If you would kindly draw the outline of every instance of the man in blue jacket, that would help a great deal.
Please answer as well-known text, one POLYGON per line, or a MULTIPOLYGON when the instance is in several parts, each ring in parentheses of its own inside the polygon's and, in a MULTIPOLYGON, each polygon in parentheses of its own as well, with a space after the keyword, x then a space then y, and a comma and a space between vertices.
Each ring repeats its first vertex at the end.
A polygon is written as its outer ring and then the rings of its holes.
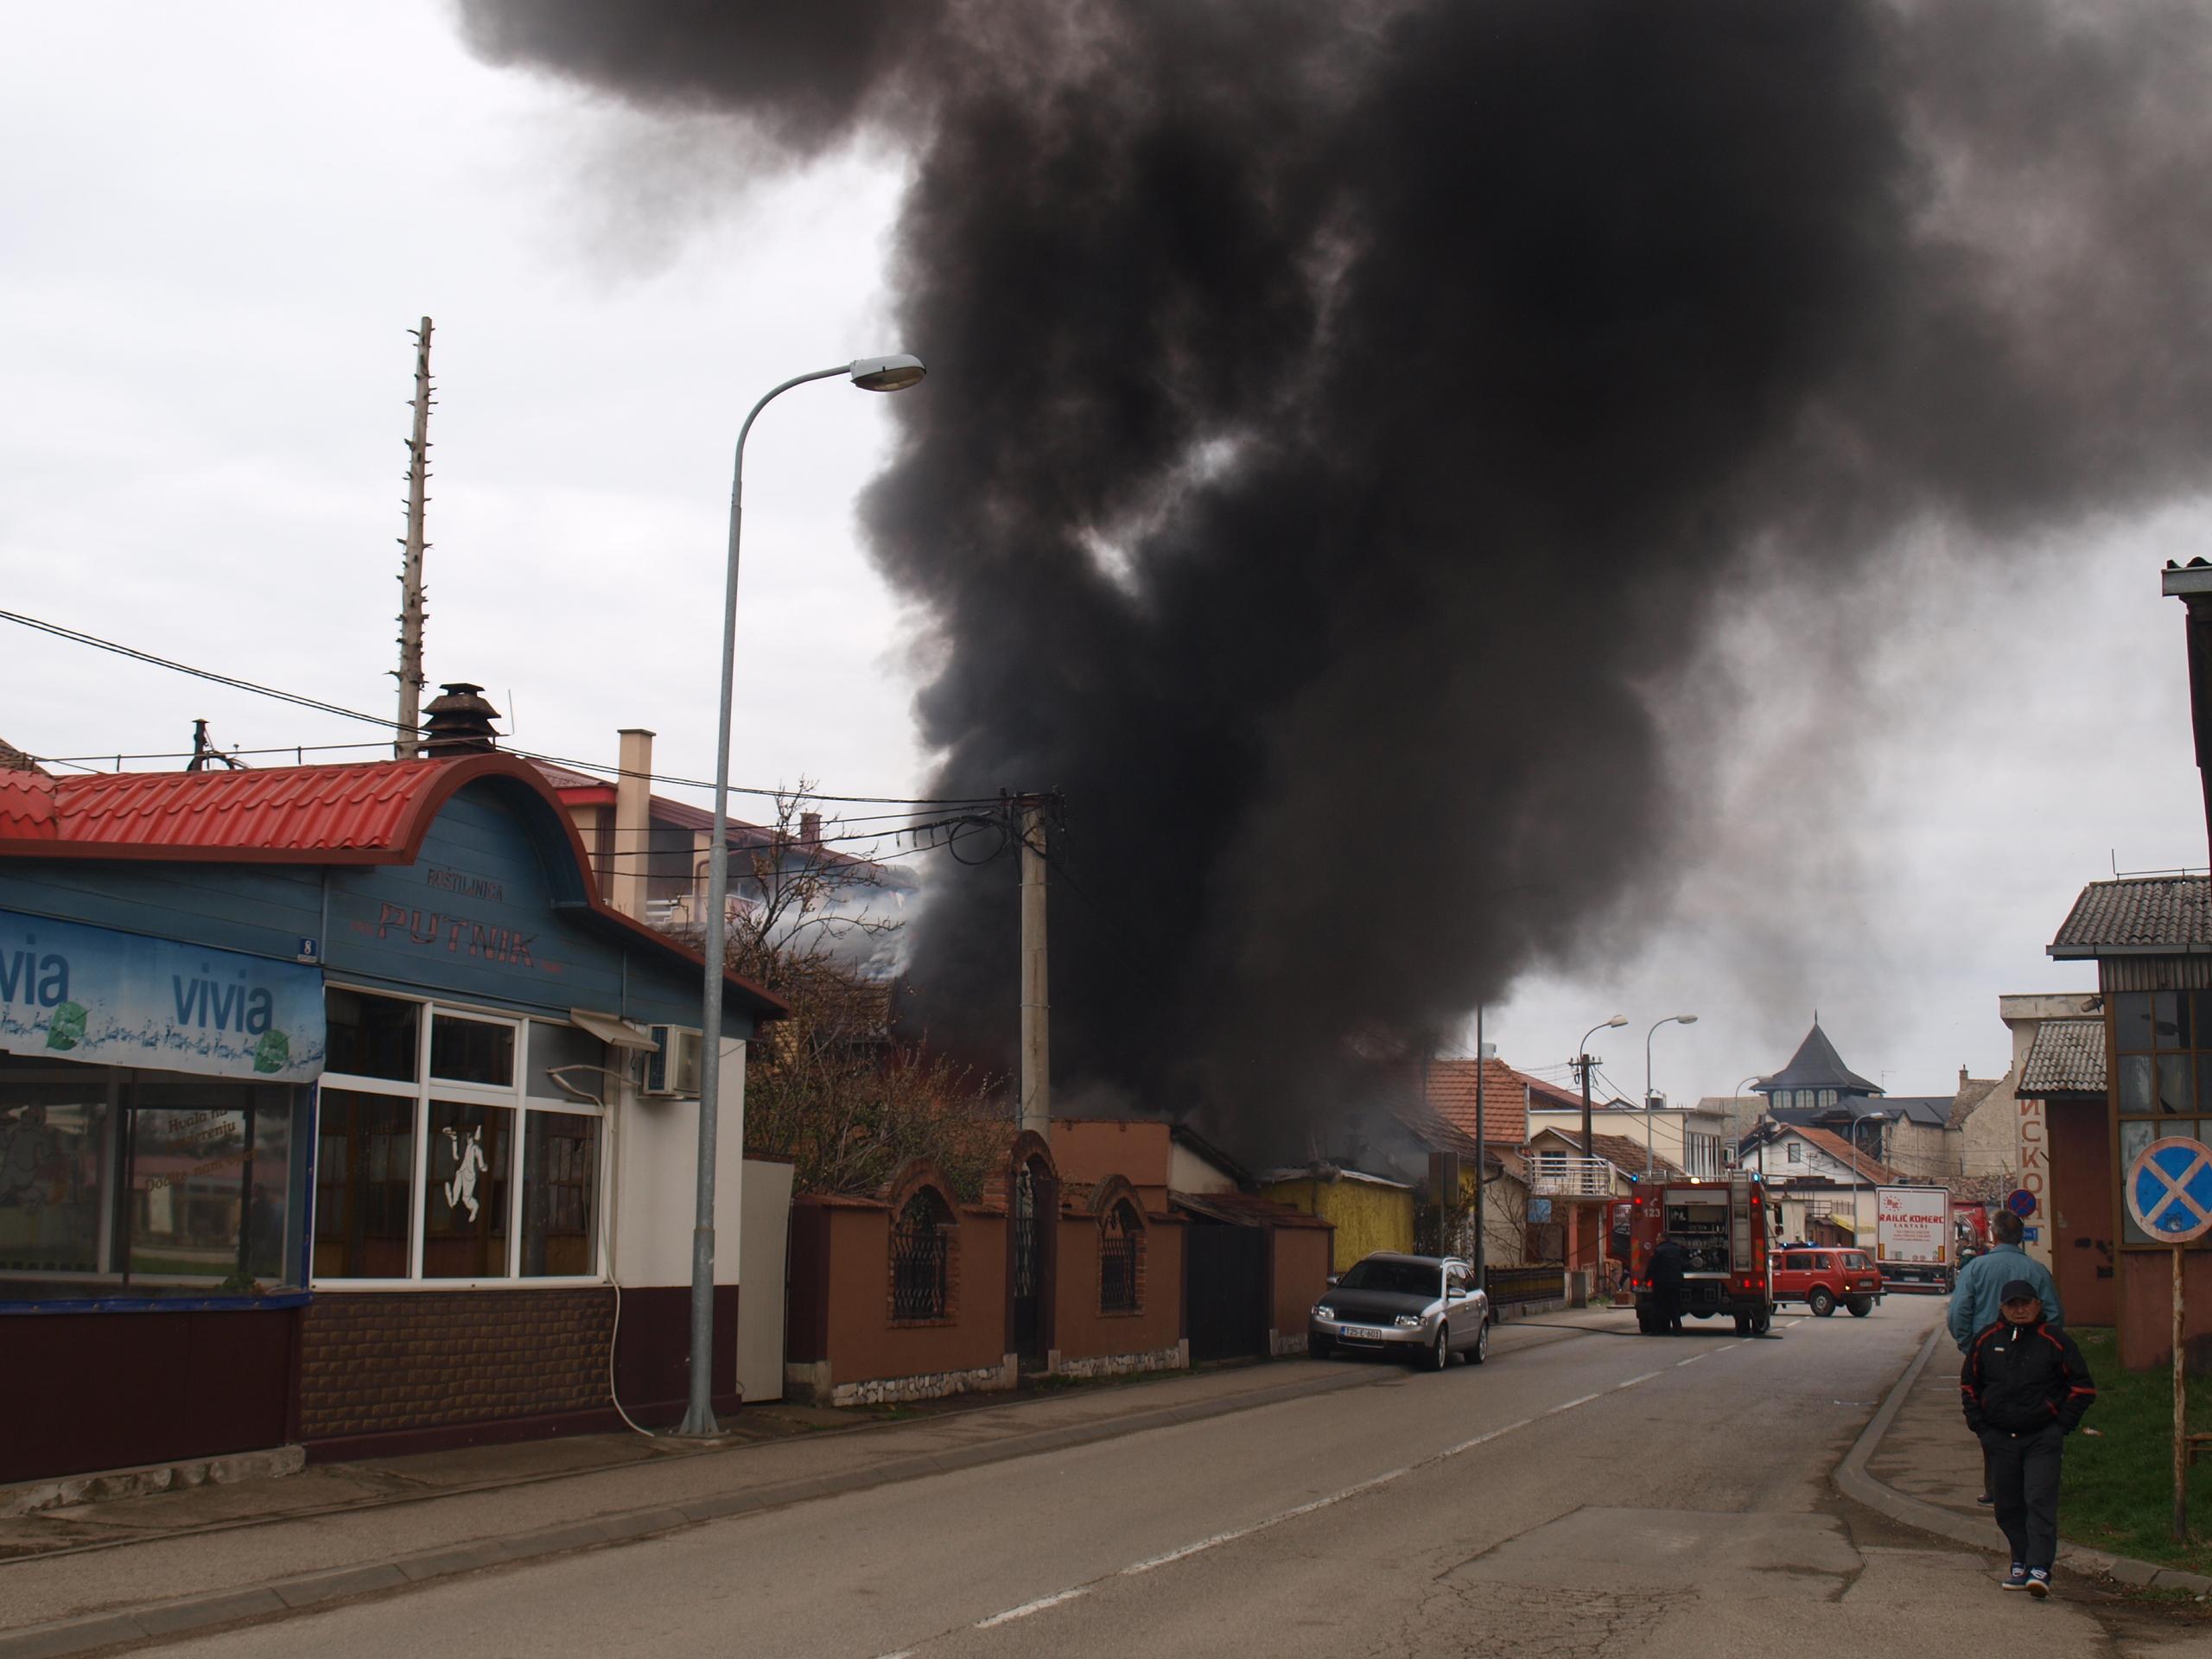
MULTIPOLYGON (((1949 1333, 1962 1355, 1967 1352, 1976 1335, 1999 1321, 2003 1288, 2010 1282, 2024 1280, 2035 1287, 2041 1306, 2043 1322, 2055 1331, 2063 1329, 2064 1320, 2056 1287, 2050 1273, 2023 1251, 2024 1223, 2010 1209, 1999 1209, 1993 1219, 1993 1247, 1961 1269, 1955 1281, 1948 1321, 1949 1333)), ((1985 1479, 1978 1503, 1992 1506, 1994 1500, 1988 1456, 1985 1446, 1985 1479)))

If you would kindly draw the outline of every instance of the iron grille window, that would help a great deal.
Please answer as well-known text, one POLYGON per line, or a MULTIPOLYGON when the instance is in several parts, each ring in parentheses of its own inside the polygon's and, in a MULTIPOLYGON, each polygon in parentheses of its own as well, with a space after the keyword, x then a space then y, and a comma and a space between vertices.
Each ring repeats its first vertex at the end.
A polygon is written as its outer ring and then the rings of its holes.
POLYGON ((1142 1238, 1141 1226, 1130 1205, 1125 1201, 1116 1204, 1103 1221, 1100 1248, 1102 1311, 1109 1313, 1133 1313, 1138 1310, 1138 1269, 1142 1238))
POLYGON ((893 1314, 896 1319, 933 1319, 945 1317, 948 1301, 949 1211, 932 1191, 918 1192, 901 1211, 893 1233, 893 1314))

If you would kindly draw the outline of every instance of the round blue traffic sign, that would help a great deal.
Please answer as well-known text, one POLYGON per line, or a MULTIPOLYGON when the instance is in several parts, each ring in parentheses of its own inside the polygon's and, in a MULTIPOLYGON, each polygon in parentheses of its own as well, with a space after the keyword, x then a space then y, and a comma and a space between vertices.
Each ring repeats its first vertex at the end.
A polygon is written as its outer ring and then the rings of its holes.
POLYGON ((2170 1137, 2153 1141, 2130 1162, 2122 1188, 2130 1214, 2145 1232, 2162 1243, 2186 1244, 2212 1229, 2212 1147, 2193 1139, 2170 1137))
POLYGON ((2035 1213, 2038 1206, 2038 1201, 2033 1193, 2024 1188, 2012 1191, 2005 1201, 2006 1208, 2024 1220, 2035 1213))

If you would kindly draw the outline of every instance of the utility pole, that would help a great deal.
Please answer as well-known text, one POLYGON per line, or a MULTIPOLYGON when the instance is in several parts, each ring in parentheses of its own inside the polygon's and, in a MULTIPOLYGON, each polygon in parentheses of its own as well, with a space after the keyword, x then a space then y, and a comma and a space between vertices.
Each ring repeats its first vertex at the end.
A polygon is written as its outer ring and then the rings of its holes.
POLYGON ((400 760, 413 759, 419 752, 416 738, 420 724, 421 694, 426 683, 423 667, 423 634, 425 618, 423 575, 426 489, 429 470, 427 429, 432 398, 429 359, 433 325, 429 316, 421 318, 419 330, 410 331, 416 342, 412 430, 407 444, 410 461, 406 476, 409 486, 402 574, 403 605, 397 620, 400 623, 397 712, 394 757, 400 760))
POLYGON ((1575 1064, 1580 1076, 1581 1100, 1581 1141, 1583 1156, 1586 1159, 1594 1155, 1591 1081, 1592 1058, 1585 1052, 1578 1056, 1575 1064))
POLYGON ((1050 1139, 1049 1019, 1046 921, 1046 810, 1048 797, 1027 794, 1015 798, 1020 843, 1020 912, 1021 941, 1020 1127, 1050 1139))
POLYGON ((1484 1007, 1478 1003, 1476 1014, 1477 1061, 1478 1066, 1475 1110, 1475 1137, 1477 1143, 1474 1209, 1473 1277, 1476 1287, 1487 1292, 1485 1255, 1485 1216, 1486 1162, 1484 1078, 1487 1056, 1484 1037, 1484 1007))

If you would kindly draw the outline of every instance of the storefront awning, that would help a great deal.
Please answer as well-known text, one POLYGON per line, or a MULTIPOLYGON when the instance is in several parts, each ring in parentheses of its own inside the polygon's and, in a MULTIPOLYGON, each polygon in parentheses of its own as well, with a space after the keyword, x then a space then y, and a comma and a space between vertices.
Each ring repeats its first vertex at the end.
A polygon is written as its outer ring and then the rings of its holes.
POLYGON ((658 1052, 660 1046, 648 1033, 612 1014, 573 1007, 569 1010, 571 1019, 576 1025, 612 1046, 620 1049, 649 1052, 658 1052))

